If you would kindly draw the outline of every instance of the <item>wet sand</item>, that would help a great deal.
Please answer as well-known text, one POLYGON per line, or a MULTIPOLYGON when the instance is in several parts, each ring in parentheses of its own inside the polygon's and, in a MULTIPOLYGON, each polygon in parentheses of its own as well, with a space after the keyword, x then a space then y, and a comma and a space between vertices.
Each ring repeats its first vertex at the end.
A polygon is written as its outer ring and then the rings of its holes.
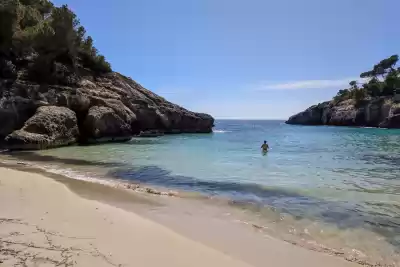
POLYGON ((218 217, 201 216, 205 214, 220 214, 220 209, 206 206, 197 206, 189 200, 182 201, 166 196, 152 196, 82 181, 77 181, 55 175, 51 178, 47 177, 40 173, 32 173, 33 169, 24 168, 24 172, 1 167, 0 175, 0 266, 83 266, 234 266, 333 266, 360 266, 340 258, 309 250, 257 233, 257 229, 251 230, 241 224, 233 224, 218 217), (191 214, 170 214, 171 209, 162 208, 170 201, 196 208, 191 214))

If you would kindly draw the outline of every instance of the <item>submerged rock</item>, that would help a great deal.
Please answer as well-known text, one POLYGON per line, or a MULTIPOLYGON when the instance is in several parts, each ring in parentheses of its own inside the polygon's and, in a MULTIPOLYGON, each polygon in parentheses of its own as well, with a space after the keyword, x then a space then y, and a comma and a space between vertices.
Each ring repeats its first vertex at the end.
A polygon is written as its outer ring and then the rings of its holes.
POLYGON ((7 136, 5 140, 5 146, 9 149, 44 149, 69 145, 75 143, 79 134, 77 119, 75 113, 69 109, 64 107, 50 106, 43 106, 38 108, 34 116, 29 119, 20 130, 17 130, 7 136))

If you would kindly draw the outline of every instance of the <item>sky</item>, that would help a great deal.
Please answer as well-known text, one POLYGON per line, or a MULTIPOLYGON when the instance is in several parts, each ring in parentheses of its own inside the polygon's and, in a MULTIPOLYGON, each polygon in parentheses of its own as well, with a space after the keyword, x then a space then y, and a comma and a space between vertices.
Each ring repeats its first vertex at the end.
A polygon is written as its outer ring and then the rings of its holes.
POLYGON ((200 0, 54 0, 55 5, 67 4, 78 16, 82 24, 95 41, 95 45, 111 64, 114 70, 131 77, 145 87, 173 102, 195 111, 209 113, 217 118, 266 119, 284 119, 314 104, 331 99, 339 89, 345 88, 349 82, 384 58, 394 54, 400 54, 400 26, 398 18, 400 7, 400 0, 200 0))

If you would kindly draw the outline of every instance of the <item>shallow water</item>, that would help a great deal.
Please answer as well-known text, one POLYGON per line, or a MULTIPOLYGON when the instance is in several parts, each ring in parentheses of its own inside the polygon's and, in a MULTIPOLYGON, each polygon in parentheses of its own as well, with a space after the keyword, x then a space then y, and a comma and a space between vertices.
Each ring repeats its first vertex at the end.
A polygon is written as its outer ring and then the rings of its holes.
MULTIPOLYGON (((135 139, 125 144, 109 144, 97 146, 77 146, 38 152, 24 152, 13 155, 20 160, 34 160, 73 175, 88 176, 98 175, 170 188, 197 192, 211 196, 231 199, 230 203, 256 215, 262 224, 282 224, 274 228, 286 233, 336 249, 346 247, 379 257, 390 258, 400 251, 400 130, 335 127, 310 127, 285 125, 282 121, 216 121, 215 133, 207 135, 171 135, 157 138, 135 139), (263 140, 267 140, 272 150, 266 155, 262 155, 260 148, 263 140)), ((285 240, 289 237, 282 235, 285 240)))

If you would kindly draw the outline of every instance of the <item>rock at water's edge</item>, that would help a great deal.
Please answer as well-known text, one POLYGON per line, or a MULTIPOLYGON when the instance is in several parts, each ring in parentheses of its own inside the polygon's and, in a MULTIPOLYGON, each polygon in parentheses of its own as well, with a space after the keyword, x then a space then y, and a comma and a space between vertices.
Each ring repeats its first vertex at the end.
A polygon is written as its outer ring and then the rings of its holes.
POLYGON ((69 109, 64 107, 50 106, 43 106, 38 108, 35 114, 27 121, 25 123, 22 129, 14 131, 5 138, 5 145, 7 149, 24 150, 31 150, 44 149, 69 145, 75 143, 79 134, 77 119, 75 113, 69 109))
POLYGON ((339 102, 340 103, 326 102, 310 107, 304 111, 290 117, 286 124, 313 125, 353 126, 364 127, 400 128, 400 103, 395 102, 392 97, 381 97, 368 100, 364 100, 357 103, 351 99, 339 102))
POLYGON ((379 126, 383 128, 400 128, 400 103, 396 103, 392 105, 389 111, 389 115, 388 116, 379 126))
MULTIPOLYGON (((38 135, 35 131, 26 131, 24 123, 34 124, 38 120, 28 121, 41 106, 49 106, 64 107, 75 113, 79 130, 78 141, 82 143, 99 143, 113 141, 128 141, 132 135, 137 135, 144 131, 158 131, 166 134, 187 133, 211 133, 214 125, 214 120, 210 115, 190 111, 170 102, 146 89, 131 79, 117 73, 111 73, 97 76, 88 70, 81 71, 78 82, 67 85, 58 85, 38 84, 29 80, 26 76, 19 76, 14 80, 0 80, 0 85, 3 93, 0 99, 0 126, 0 143, 7 136, 7 147, 21 149, 42 149, 69 144, 71 141, 56 141, 60 138, 52 134, 46 135, 42 134, 38 135)), ((63 123, 56 120, 53 123, 63 123)))
POLYGON ((129 124, 115 112, 112 108, 105 107, 94 106, 90 108, 87 116, 84 123, 84 133, 88 141, 92 143, 100 142, 113 141, 119 141, 128 140, 131 138, 132 134, 131 128, 129 124))
POLYGON ((288 121, 285 123, 290 124, 313 125, 320 125, 321 123, 322 118, 324 115, 324 111, 329 102, 324 102, 324 103, 312 106, 304 111, 290 117, 288 121))

